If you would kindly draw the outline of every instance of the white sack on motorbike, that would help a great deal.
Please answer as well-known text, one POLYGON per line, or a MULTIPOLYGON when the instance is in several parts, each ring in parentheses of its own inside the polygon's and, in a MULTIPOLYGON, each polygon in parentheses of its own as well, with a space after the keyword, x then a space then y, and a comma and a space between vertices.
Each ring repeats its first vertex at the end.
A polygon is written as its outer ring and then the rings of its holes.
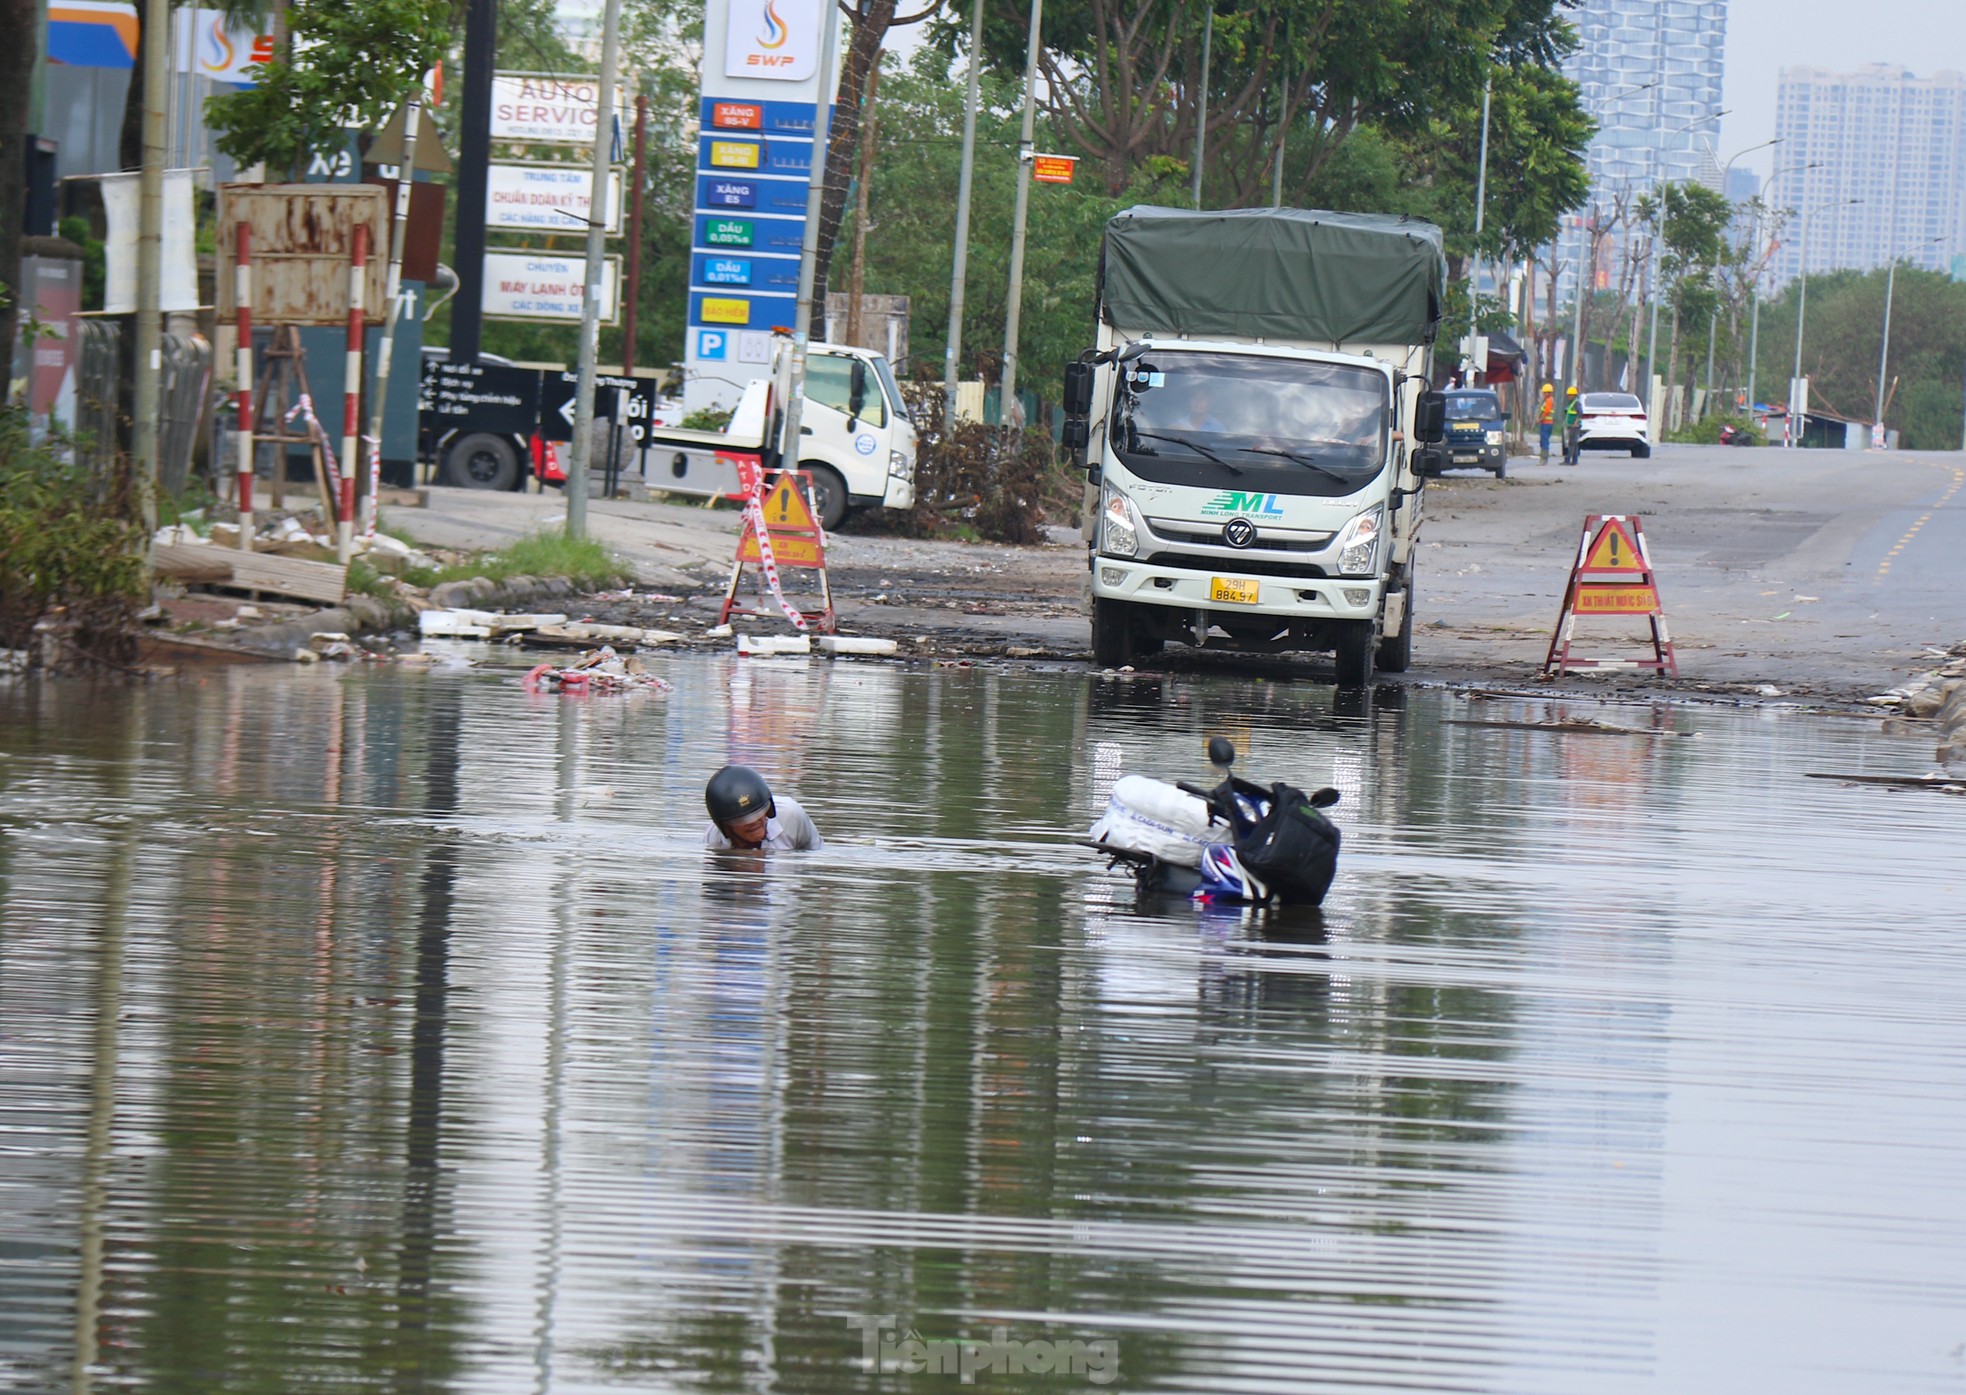
POLYGON ((1106 811, 1089 832, 1090 839, 1127 850, 1147 854, 1174 865, 1199 868, 1203 846, 1227 839, 1227 827, 1218 824, 1211 833, 1207 803, 1168 784, 1143 776, 1126 776, 1115 782, 1106 811))

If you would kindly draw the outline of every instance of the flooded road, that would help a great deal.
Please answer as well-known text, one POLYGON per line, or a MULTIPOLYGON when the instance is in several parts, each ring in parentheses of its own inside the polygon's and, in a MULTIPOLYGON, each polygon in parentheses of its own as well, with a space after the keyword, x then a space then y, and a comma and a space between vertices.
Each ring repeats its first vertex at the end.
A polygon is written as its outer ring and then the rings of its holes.
POLYGON ((1958 1390, 1966 1378, 1966 801, 1806 779, 1806 771, 1922 775, 1931 747, 1856 720, 1711 708, 1646 709, 1420 692, 1347 713, 1317 684, 698 658, 661 661, 673 693, 587 700, 522 694, 509 671, 242 671, 131 690, 0 688, 0 1391, 888 1391, 995 1390, 1645 1392, 1958 1390), (1134 900, 1130 883, 1075 845, 1122 772, 1204 779, 1203 735, 1232 736, 1251 775, 1341 788, 1346 848, 1324 914, 1259 918, 1134 900), (700 851, 702 780, 726 759, 754 762, 815 815, 828 851, 761 862, 700 851), (1626 734, 1528 728, 1561 717, 1633 728, 1626 734))

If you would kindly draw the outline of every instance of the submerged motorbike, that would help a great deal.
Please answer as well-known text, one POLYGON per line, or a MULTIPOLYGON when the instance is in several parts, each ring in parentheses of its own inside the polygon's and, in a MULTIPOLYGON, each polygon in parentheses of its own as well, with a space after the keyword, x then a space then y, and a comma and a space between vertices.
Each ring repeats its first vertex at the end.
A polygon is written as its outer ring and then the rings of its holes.
POLYGON ((1278 781, 1267 787, 1234 776, 1235 747, 1218 736, 1209 742, 1209 759, 1221 778, 1212 789, 1127 775, 1115 783, 1107 809, 1082 843, 1130 869, 1142 893, 1189 896, 1197 900, 1261 905, 1279 903, 1314 906, 1320 904, 1334 876, 1340 844, 1340 832, 1321 811, 1339 802, 1339 791, 1327 787, 1310 794, 1278 781))

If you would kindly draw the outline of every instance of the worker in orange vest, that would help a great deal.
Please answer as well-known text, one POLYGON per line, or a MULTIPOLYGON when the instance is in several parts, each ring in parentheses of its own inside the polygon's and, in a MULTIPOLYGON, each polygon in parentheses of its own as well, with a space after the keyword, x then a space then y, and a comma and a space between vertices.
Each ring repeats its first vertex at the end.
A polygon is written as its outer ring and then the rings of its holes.
POLYGON ((1542 386, 1538 419, 1540 435, 1540 448, 1541 462, 1547 464, 1555 414, 1555 404, 1553 386, 1546 381, 1542 386))

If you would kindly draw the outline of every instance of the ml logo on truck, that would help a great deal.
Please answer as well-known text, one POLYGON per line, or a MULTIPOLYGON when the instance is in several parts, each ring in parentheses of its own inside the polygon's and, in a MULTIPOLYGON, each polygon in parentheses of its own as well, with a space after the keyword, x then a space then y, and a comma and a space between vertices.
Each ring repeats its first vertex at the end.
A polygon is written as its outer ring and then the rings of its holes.
POLYGON ((1203 505, 1200 511, 1203 517, 1246 514, 1271 517, 1281 517, 1283 512, 1276 502, 1277 495, 1240 491, 1222 491, 1203 505))

